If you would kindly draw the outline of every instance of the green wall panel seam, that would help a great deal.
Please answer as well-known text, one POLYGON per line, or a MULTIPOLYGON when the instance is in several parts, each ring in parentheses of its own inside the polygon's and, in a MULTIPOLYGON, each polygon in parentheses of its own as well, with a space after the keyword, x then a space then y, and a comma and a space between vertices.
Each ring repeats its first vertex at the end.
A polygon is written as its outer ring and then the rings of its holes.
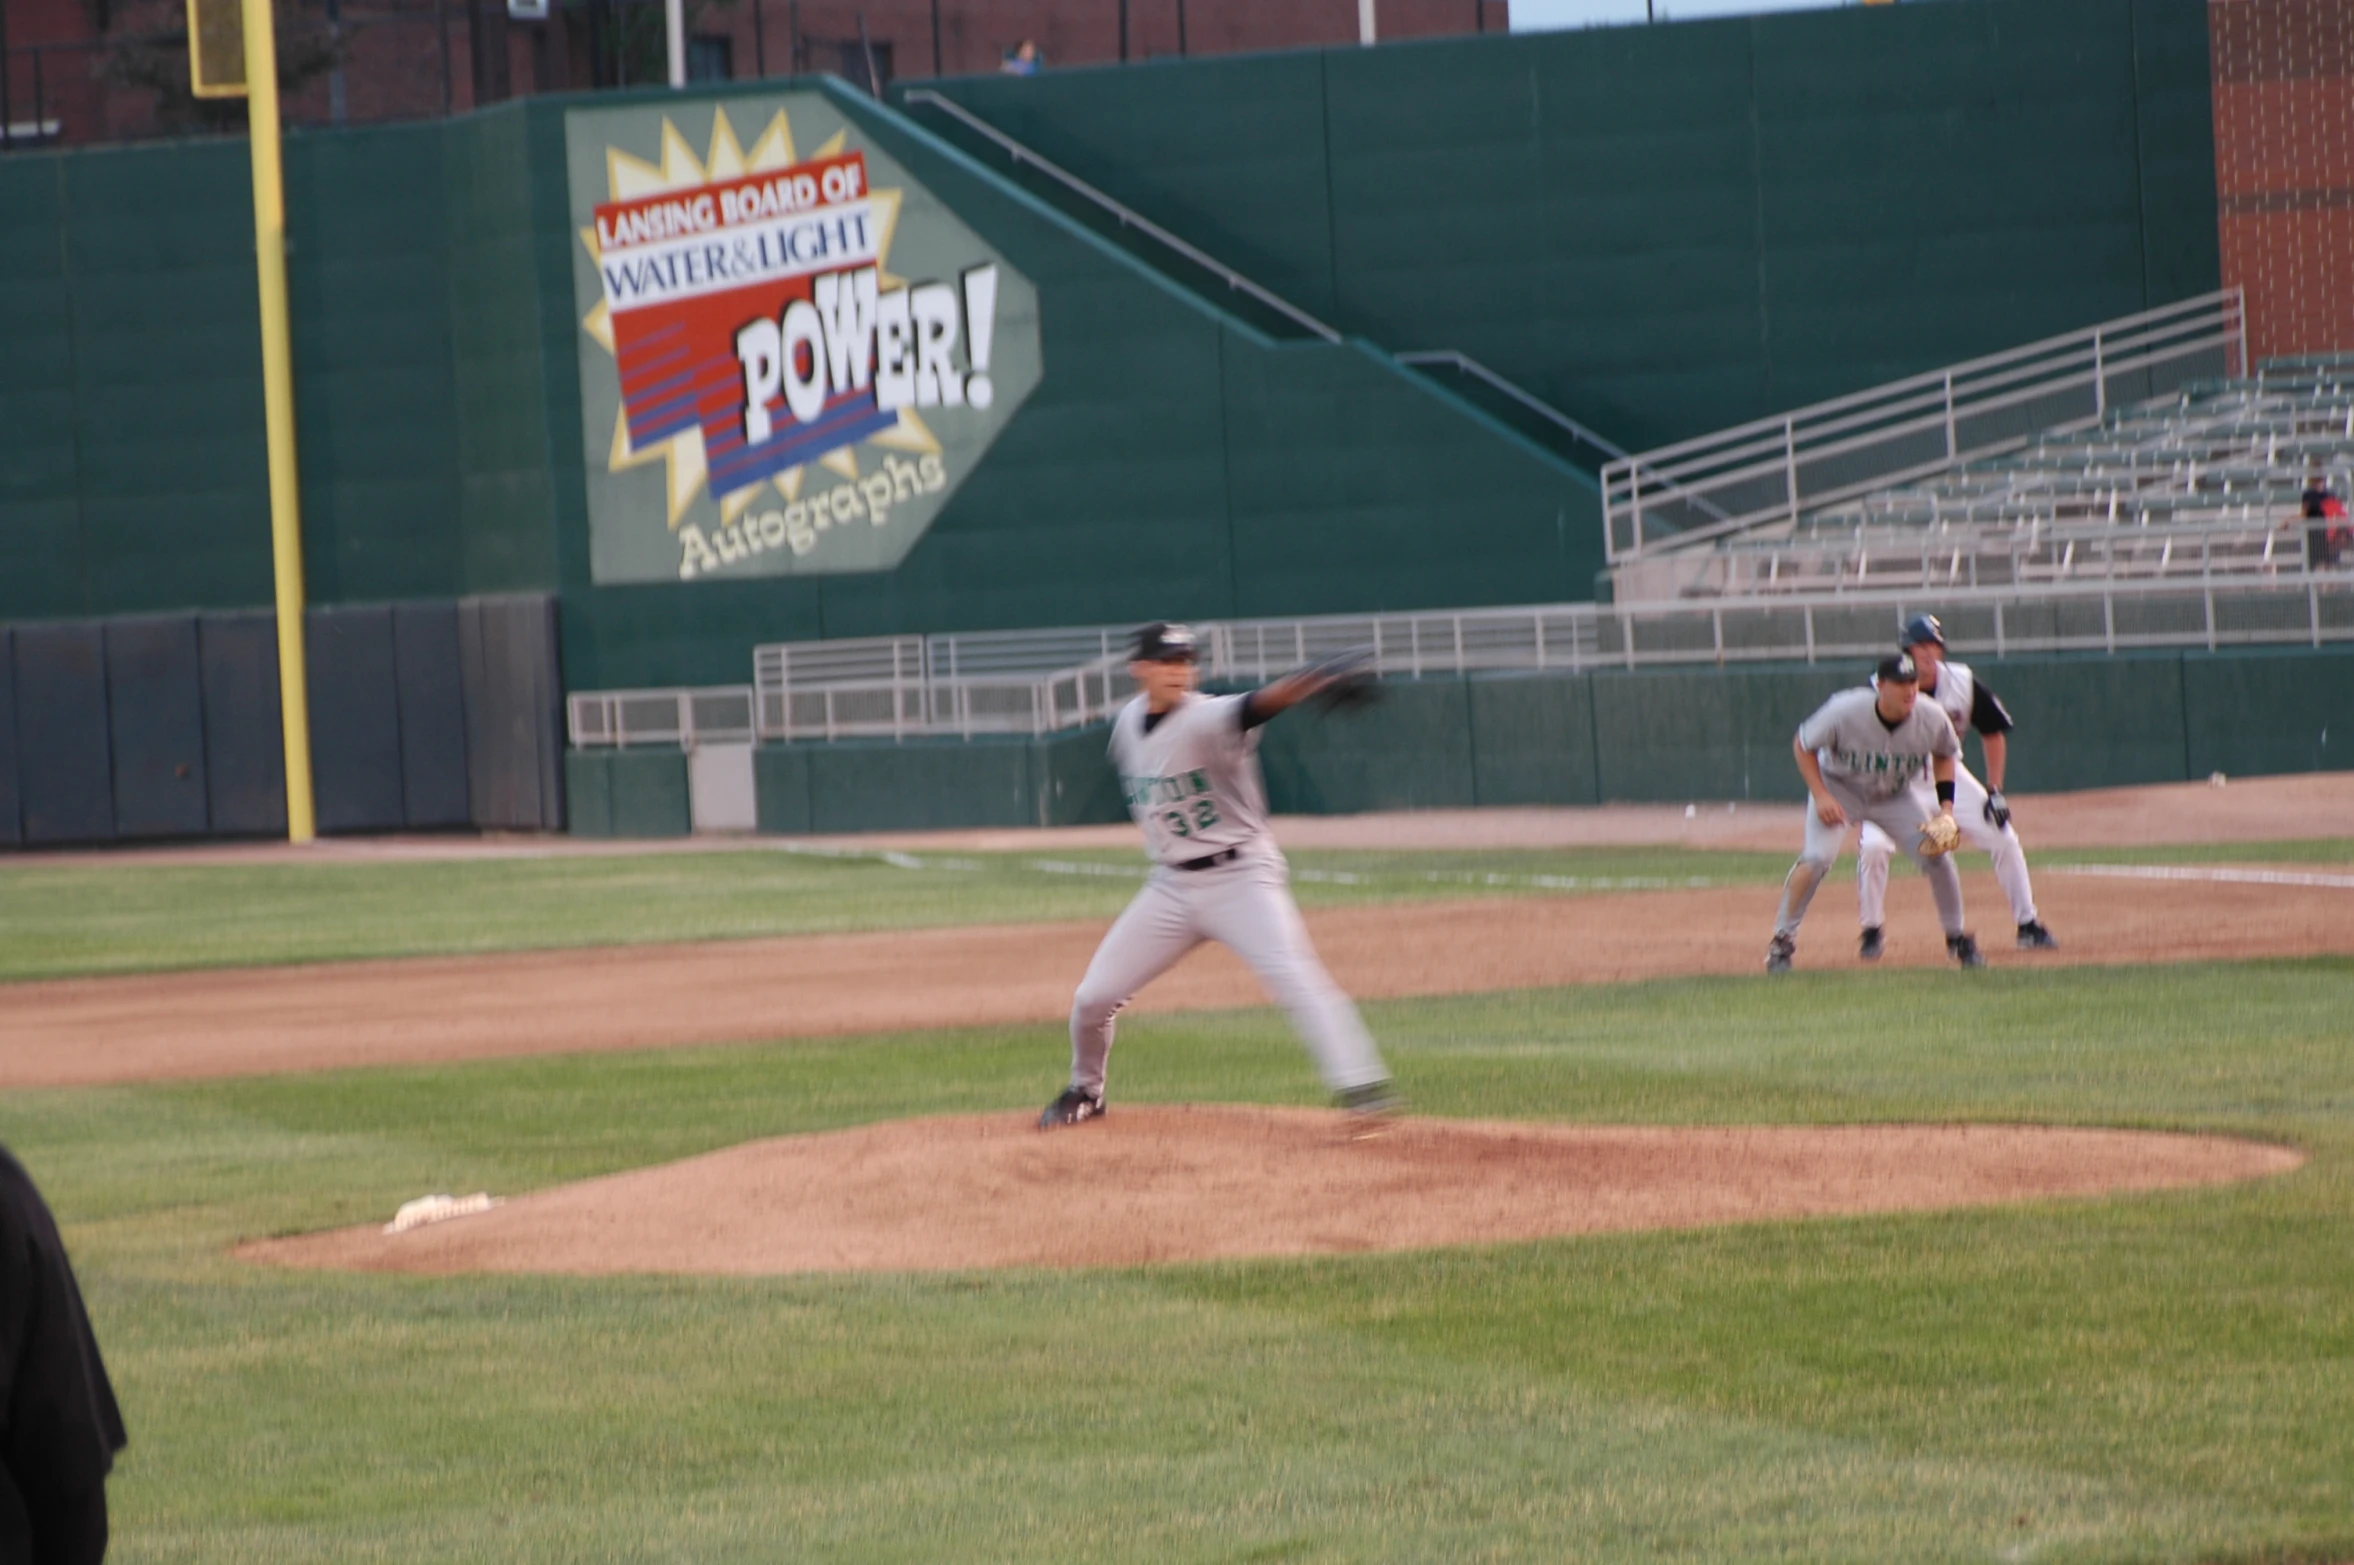
POLYGON ((2193 778, 2190 758, 2195 743, 2190 724, 2191 710, 2186 652, 2177 651, 2171 659, 2174 670, 2174 679, 2183 743, 2180 772, 2185 781, 2193 778))
POLYGON ((72 519, 73 577, 77 590, 76 610, 86 613, 93 608, 86 542, 88 527, 84 506, 85 497, 82 406, 81 341, 78 327, 80 300, 70 253, 70 186, 66 176, 68 162, 60 157, 55 164, 58 222, 57 239, 60 280, 66 296, 65 323, 70 383, 74 408, 71 469, 75 475, 75 490, 71 504, 72 519))
POLYGON ((1241 581, 1238 574, 1241 544, 1237 528, 1236 484, 1233 464, 1231 420, 1226 408, 1230 344, 1229 335, 1221 331, 1217 343, 1217 369, 1221 411, 1217 423, 1217 431, 1225 549, 1225 613, 1231 616, 1236 605, 1243 601, 1241 581))
POLYGON ((1754 261, 1752 272, 1756 332, 1767 402, 1789 400, 1775 390, 1775 345, 1772 338, 1770 294, 1767 279, 1768 253, 1766 238, 1766 194, 1758 74, 1758 31, 1761 19, 1751 16, 1743 30, 1748 85, 1748 131, 1754 261))
POLYGON ((1325 235, 1323 260, 1328 298, 1335 318, 1343 318, 1347 307, 1342 293, 1338 258, 1339 226, 1335 206, 1331 123, 1333 108, 1329 79, 1329 51, 1319 51, 1317 62, 1317 90, 1320 108, 1319 123, 1321 129, 1322 183, 1325 200, 1325 235))
POLYGON ((2152 309, 2150 277, 2150 234, 2146 195, 2147 155, 2141 114, 2143 61, 2139 25, 2139 6, 2132 0, 2124 0, 2128 41, 2128 57, 2133 129, 2135 231, 2140 239, 2139 269, 2141 280, 2141 309, 2152 309))

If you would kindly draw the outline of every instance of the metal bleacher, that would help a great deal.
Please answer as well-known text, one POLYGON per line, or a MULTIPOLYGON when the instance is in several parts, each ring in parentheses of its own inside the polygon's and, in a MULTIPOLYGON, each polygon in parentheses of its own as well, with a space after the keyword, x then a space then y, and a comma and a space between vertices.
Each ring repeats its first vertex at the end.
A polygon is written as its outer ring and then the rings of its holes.
MULTIPOLYGON (((2238 295, 2221 293, 1611 464, 1604 483, 1615 601, 1202 624, 1205 679, 1252 682, 1340 649, 1370 649, 1384 675, 1403 677, 1865 658, 1885 648, 1907 613, 1939 612, 1957 644, 1984 654, 2354 643, 2354 573, 2310 552, 2299 499, 2310 478, 2354 488, 2354 357, 2270 362, 2253 376, 2227 377, 2245 358, 2238 295)), ((1105 720, 1129 695, 1123 625, 770 644, 755 649, 750 685, 571 694, 568 715, 576 748, 1046 735, 1105 720)))
POLYGON ((1757 439, 1716 437, 1631 458, 1615 479, 1614 577, 1619 601, 1821 596, 1879 589, 1941 590, 2092 583, 2293 577, 2331 561, 2304 524, 2300 497, 2315 479, 2344 496, 2354 478, 2354 358, 2268 362, 2254 376, 2176 376, 2210 358, 2236 358, 2237 301, 2219 295, 2212 314, 2174 316, 2163 359, 2152 361, 2145 317, 2094 329, 1973 402, 1970 365, 1783 417, 1781 449, 1753 459, 1757 439), (1976 449, 1957 449, 1951 429, 1998 406, 2061 410, 2071 395, 2085 404, 2029 436, 2005 438, 1986 428, 1976 449), (2174 380, 2162 393, 2118 404, 2119 360, 2133 378, 2174 380), (1904 418, 1853 434, 1856 405, 1894 405, 1904 418), (1647 499, 1654 512, 1630 528, 1623 512, 1647 499), (1874 462, 1892 471, 1877 485, 1867 477, 1874 462), (2096 369, 2105 332, 2112 357, 2096 369), (1715 517, 1696 511, 1699 500, 1714 501, 1715 517), (1823 479, 1843 467, 1836 488, 1823 479))

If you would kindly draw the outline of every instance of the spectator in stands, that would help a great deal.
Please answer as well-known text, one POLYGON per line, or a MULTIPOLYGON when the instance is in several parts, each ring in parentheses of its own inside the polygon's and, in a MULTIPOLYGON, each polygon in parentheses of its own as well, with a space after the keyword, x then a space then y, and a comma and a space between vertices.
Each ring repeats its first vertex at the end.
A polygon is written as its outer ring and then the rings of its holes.
POLYGON ((2339 565, 2349 544, 2354 542, 2354 519, 2350 519, 2346 505, 2328 486, 2323 476, 2317 474, 2311 477, 2302 497, 2302 512, 2306 527, 2308 563, 2313 569, 2339 565))
POLYGON ((1033 40, 1025 39, 1003 57, 1001 67, 1002 73, 1025 76, 1037 74, 1042 62, 1037 46, 1033 40))
POLYGON ((38 1565, 97 1565, 108 1549, 105 1479, 126 1439, 121 1416, 53 1216, 23 1166, 0 1146, 0 1560, 38 1565))

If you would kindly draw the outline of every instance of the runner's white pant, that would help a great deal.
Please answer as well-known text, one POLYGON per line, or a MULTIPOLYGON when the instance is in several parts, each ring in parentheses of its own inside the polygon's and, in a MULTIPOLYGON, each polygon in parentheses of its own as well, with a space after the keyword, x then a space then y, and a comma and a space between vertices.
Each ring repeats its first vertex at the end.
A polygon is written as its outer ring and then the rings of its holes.
POLYGON ((1229 864, 1195 872, 1159 867, 1105 936, 1078 987, 1071 1016, 1072 1086, 1093 1095, 1102 1093, 1117 1014, 1136 993, 1206 939, 1226 945, 1248 964, 1272 998, 1284 1007, 1315 1059, 1327 1087, 1336 1092, 1387 1080, 1388 1073, 1354 1006, 1320 964, 1288 888, 1288 866, 1279 853, 1254 849, 1229 864))
POLYGON ((1948 936, 1962 933, 1965 929, 1960 881, 1950 854, 1927 859, 1920 853, 1917 826, 1938 811, 1932 785, 1923 779, 1890 798, 1869 801, 1835 777, 1824 777, 1825 786, 1846 814, 1846 824, 1832 826, 1822 823, 1810 800, 1805 810, 1806 836, 1800 857, 1788 875, 1774 933, 1794 938, 1814 894, 1832 868, 1849 826, 1877 825, 1892 840, 1906 843, 1929 883, 1941 926, 1948 936))
MULTIPOLYGON (((2015 830, 2009 824, 1997 829, 1985 816, 1986 789, 1965 766, 1956 763, 1954 816, 1966 842, 1991 854, 1995 874, 2019 926, 2037 921, 2036 907, 2023 850, 2015 830)), ((1865 928, 1880 926, 1884 921, 1886 886, 1895 843, 1875 825, 1867 824, 1859 831, 1857 872, 1860 921, 1865 928)))

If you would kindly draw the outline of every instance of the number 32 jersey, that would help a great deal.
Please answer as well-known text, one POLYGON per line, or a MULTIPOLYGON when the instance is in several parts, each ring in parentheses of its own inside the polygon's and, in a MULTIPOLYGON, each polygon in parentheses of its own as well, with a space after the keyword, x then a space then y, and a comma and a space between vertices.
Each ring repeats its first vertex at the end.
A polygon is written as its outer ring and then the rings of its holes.
POLYGON ((1189 692, 1169 712, 1149 721, 1143 696, 1130 701, 1114 720, 1108 749, 1130 812, 1145 833, 1148 852, 1157 861, 1169 865, 1256 844, 1266 833, 1266 797, 1257 759, 1258 727, 1244 727, 1243 695, 1209 696, 1189 692))

